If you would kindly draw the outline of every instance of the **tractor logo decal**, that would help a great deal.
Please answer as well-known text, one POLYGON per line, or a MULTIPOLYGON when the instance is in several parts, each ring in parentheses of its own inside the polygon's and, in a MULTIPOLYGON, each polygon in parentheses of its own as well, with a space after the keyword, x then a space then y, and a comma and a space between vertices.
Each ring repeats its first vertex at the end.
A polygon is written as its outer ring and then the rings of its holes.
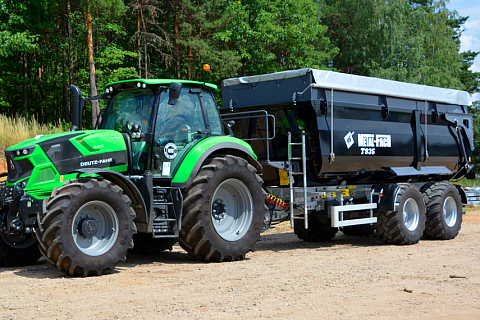
POLYGON ((165 145, 164 150, 164 154, 167 159, 172 160, 177 156, 178 152, 177 146, 173 143, 169 143, 165 145))
POLYGON ((83 167, 95 165, 99 165, 103 164, 112 163, 113 161, 112 157, 107 159, 94 160, 90 161, 80 162, 80 167, 83 167))

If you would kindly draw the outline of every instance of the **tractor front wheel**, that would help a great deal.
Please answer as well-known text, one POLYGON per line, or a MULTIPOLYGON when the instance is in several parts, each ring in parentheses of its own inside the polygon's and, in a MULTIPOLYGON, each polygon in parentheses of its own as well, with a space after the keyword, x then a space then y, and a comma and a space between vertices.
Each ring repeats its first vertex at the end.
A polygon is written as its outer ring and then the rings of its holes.
POLYGON ((46 214, 38 217, 38 226, 37 233, 39 240, 40 250, 47 260, 59 270, 67 272, 71 275, 78 275, 85 276, 112 273, 117 263, 126 259, 127 250, 133 247, 132 235, 137 232, 133 221, 136 215, 130 206, 131 201, 121 188, 107 180, 93 179, 79 179, 70 181, 60 188, 55 188, 45 206, 46 214))

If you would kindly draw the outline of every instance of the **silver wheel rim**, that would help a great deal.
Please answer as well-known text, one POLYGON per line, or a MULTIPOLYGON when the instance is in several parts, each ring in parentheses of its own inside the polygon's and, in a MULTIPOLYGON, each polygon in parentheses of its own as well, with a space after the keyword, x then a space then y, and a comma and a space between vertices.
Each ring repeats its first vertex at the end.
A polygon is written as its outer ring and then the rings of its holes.
POLYGON ((443 207, 443 214, 445 222, 448 227, 452 227, 456 224, 457 218, 457 208, 455 200, 451 197, 447 197, 444 202, 443 207))
POLYGON ((221 183, 217 188, 214 194, 211 208, 212 212, 211 216, 214 227, 218 235, 225 240, 233 242, 242 238, 248 231, 251 225, 253 218, 253 204, 252 197, 248 188, 244 183, 236 179, 228 179, 221 183))
POLYGON ((420 214, 419 209, 417 202, 414 199, 410 198, 405 201, 403 208, 403 215, 405 227, 410 231, 414 231, 417 229, 419 222, 419 218, 420 214))
POLYGON ((91 256, 99 256, 109 251, 113 246, 116 241, 118 234, 118 221, 116 213, 111 206, 104 202, 100 201, 92 201, 83 205, 76 213, 73 221, 72 230, 72 234, 74 242, 78 249, 85 254, 91 256))

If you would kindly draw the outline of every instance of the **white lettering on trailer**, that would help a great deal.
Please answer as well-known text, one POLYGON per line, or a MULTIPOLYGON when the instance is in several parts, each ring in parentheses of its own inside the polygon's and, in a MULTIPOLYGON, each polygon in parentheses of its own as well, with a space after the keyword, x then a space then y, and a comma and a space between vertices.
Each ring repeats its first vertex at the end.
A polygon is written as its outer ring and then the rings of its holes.
POLYGON ((358 146, 361 147, 375 147, 374 143, 375 135, 373 134, 358 134, 358 146))
POLYGON ((375 140, 376 147, 386 147, 390 148, 391 146, 391 136, 389 135, 381 134, 377 134, 376 137, 376 142, 375 140))
POLYGON ((391 148, 392 144, 391 143, 391 135, 383 134, 370 134, 360 133, 356 136, 358 136, 358 147, 360 147, 361 155, 375 155, 375 148, 391 148))

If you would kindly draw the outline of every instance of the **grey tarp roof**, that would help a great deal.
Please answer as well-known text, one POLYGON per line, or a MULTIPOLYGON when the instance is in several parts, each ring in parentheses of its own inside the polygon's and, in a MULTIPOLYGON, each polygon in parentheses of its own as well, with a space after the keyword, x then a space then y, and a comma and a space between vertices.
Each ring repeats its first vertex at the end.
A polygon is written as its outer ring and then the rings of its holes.
POLYGON ((308 72, 312 72, 315 83, 312 87, 319 87, 329 89, 384 95, 426 101, 431 101, 461 105, 469 105, 470 97, 469 93, 465 91, 456 90, 402 82, 362 76, 308 68, 306 69, 292 70, 260 75, 227 79, 223 81, 224 88, 239 84, 247 84, 274 80, 279 81, 283 79, 297 77, 305 76, 308 72))

